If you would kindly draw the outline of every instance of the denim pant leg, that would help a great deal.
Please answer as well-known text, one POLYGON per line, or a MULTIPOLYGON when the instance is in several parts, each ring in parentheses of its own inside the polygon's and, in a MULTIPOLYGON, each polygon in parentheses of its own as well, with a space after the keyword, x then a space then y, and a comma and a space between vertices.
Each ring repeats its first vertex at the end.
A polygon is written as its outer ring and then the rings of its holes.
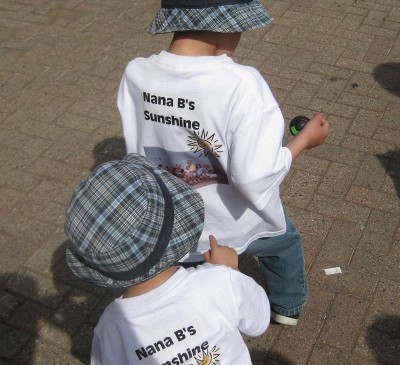
POLYGON ((248 247, 245 252, 258 258, 266 284, 266 290, 271 304, 271 308, 277 313, 287 316, 298 314, 305 304, 308 294, 308 288, 304 264, 304 260, 301 236, 285 211, 285 216, 287 227, 287 231, 281 236, 261 238, 251 243, 248 247))

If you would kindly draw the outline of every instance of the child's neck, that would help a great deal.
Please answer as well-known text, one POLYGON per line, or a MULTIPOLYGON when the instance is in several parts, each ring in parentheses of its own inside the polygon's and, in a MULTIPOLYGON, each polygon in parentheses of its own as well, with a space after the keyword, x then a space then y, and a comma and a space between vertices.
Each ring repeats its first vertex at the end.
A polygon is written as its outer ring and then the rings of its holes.
POLYGON ((126 289, 123 295, 123 298, 127 298, 134 297, 144 294, 156 288, 161 285, 165 282, 177 271, 179 267, 173 266, 152 278, 142 283, 131 286, 126 289))
POLYGON ((170 45, 168 49, 168 52, 173 54, 185 56, 212 56, 219 55, 217 51, 217 47, 215 39, 210 32, 184 32, 182 33, 175 33, 170 45))

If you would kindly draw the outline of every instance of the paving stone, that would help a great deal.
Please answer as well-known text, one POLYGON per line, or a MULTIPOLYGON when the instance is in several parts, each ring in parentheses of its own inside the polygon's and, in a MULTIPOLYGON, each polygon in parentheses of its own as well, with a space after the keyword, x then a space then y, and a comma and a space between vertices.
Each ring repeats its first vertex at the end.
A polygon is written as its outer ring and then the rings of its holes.
POLYGON ((344 92, 339 99, 338 102, 341 103, 357 107, 360 107, 365 109, 369 109, 375 111, 384 111, 387 105, 387 101, 384 101, 364 96, 357 95, 353 93, 348 93, 344 92))
POLYGON ((306 84, 319 85, 323 80, 323 76, 316 73, 312 73, 307 71, 303 71, 293 68, 286 67, 286 68, 281 71, 280 75, 286 78, 298 81, 306 84))
POLYGON ((357 114, 353 121, 351 126, 349 130, 352 134, 360 135, 368 138, 372 137, 375 131, 378 127, 380 123, 383 116, 381 112, 373 112, 369 110, 361 110, 357 114))
POLYGON ((27 171, 31 173, 35 173, 39 176, 49 179, 56 182, 64 182, 66 183, 78 181, 79 178, 83 178, 86 172, 81 169, 74 166, 45 157, 39 157, 31 166, 27 167, 27 171))
MULTIPOLYGON (((398 361, 400 350, 400 342, 397 335, 388 334, 373 325, 365 329, 363 329, 353 355, 356 358, 360 359, 360 364, 364 363, 391 364, 396 364, 398 361)), ((390 325, 398 332, 399 321, 399 317, 383 317, 376 320, 377 324, 386 322, 390 325)), ((353 364, 353 359, 351 363, 353 364)))
POLYGON ((61 338, 65 334, 71 335, 75 333, 91 312, 98 300, 94 295, 77 289, 74 289, 62 304, 58 307, 56 311, 49 320, 50 327, 44 328, 46 325, 40 330, 46 332, 45 338, 49 335, 48 339, 52 339, 51 333, 55 332, 59 333, 58 328, 61 330, 62 334, 60 333, 61 338))
POLYGON ((17 238, 7 234, 0 231, 0 244, 2 248, 2 255, 0 255, 0 273, 3 275, 14 271, 21 263, 25 262, 36 252, 37 246, 31 240, 22 238, 17 238))
MULTIPOLYGON (((353 56, 350 54, 346 54, 344 55, 338 60, 336 65, 340 67, 343 67, 351 69, 351 70, 364 72, 371 73, 373 69, 373 66, 369 63, 363 62, 362 59, 363 59, 365 54, 364 49, 360 52, 357 52, 355 56, 351 57, 353 56)), ((366 45, 365 48, 369 48, 366 45)))
MULTIPOLYGON (((359 96, 363 95, 376 100, 384 99, 388 99, 385 96, 385 91, 377 80, 376 74, 381 73, 380 71, 375 71, 373 75, 367 73, 361 72, 354 72, 353 76, 349 80, 346 90, 350 93, 356 94, 359 96)), ((381 119, 383 113, 378 111, 378 118, 381 119)), ((385 100, 389 103, 391 101, 385 100)), ((373 115, 375 114, 371 113, 373 115)))
POLYGON ((399 227, 395 236, 394 239, 390 252, 390 254, 395 256, 398 257, 400 256, 400 227, 399 227))
POLYGON ((0 343, 0 355, 2 358, 11 359, 15 356, 28 340, 30 336, 28 333, 18 330, 6 325, 0 323, 0 337, 2 340, 0 343))
MULTIPOLYGON (((370 68, 366 62, 364 62, 365 56, 369 49, 373 38, 372 36, 367 37, 364 33, 359 33, 359 36, 354 36, 354 32, 350 33, 346 31, 344 32, 342 31, 346 37, 349 36, 353 36, 353 38, 348 39, 348 44, 346 48, 342 53, 340 58, 337 63, 341 66, 343 66, 339 64, 339 61, 344 62, 345 59, 348 63, 350 59, 352 63, 359 61, 359 65, 363 65, 362 72, 370 68)), ((348 67, 355 72, 357 68, 348 67)))
POLYGON ((289 363, 298 364, 306 364, 309 357, 312 351, 313 344, 315 341, 321 325, 321 320, 317 315, 313 315, 305 311, 302 314, 302 320, 296 327, 288 326, 283 328, 279 336, 279 340, 274 343, 271 350, 275 351, 285 358, 289 363))
POLYGON ((307 364, 312 365, 317 365, 321 364, 330 365, 340 365, 348 363, 348 359, 350 355, 350 350, 348 349, 347 351, 342 348, 331 346, 324 344, 315 346, 317 347, 313 349, 313 351, 307 364))
POLYGON ((374 140, 381 141, 394 145, 398 145, 399 144, 400 136, 400 132, 399 130, 395 130, 384 128, 378 128, 373 136, 374 140))
POLYGON ((353 135, 349 134, 344 138, 342 145, 345 148, 351 148, 356 149, 359 151, 371 154, 383 154, 389 150, 394 150, 394 145, 388 143, 353 135))
POLYGON ((377 36, 384 36, 390 38, 396 38, 398 34, 396 31, 382 28, 374 26, 367 25, 365 24, 361 25, 359 29, 360 31, 366 33, 364 34, 369 34, 377 36))
POLYGON ((377 277, 387 278, 387 279, 395 281, 400 281, 400 258, 383 254, 375 251, 370 251, 359 249, 358 248, 355 252, 351 262, 351 267, 358 270, 368 273, 377 277))
MULTIPOLYGON (((309 154, 318 157, 322 158, 327 160, 336 162, 351 166, 357 166, 363 158, 363 154, 360 152, 351 148, 347 148, 339 146, 329 143, 325 143, 325 144, 318 147, 312 150, 308 151, 309 154)), ((329 142, 329 136, 327 141, 329 142)))
POLYGON ((327 170, 329 166, 329 161, 316 157, 306 153, 304 153, 297 158, 292 165, 293 170, 300 170, 308 172, 315 175, 323 175, 327 170))
POLYGON ((302 83, 294 87, 289 94, 290 95, 286 98, 286 102, 289 104, 301 107, 307 107, 310 103, 310 102, 313 98, 314 94, 318 91, 318 86, 314 84, 302 83))
POLYGON ((319 283, 336 292, 338 291, 354 295, 365 300, 370 300, 373 294, 377 279, 365 273, 355 270, 349 266, 359 239, 361 236, 364 228, 358 224, 349 222, 345 220, 335 220, 320 250, 316 259, 313 263, 309 274, 310 282, 315 283, 319 283), (324 270, 332 267, 340 267, 343 274, 333 275, 326 275, 324 270))
POLYGON ((32 138, 29 142, 16 151, 9 150, 7 153, 6 165, 11 168, 16 169, 20 169, 22 170, 32 165, 34 160, 38 158, 43 152, 51 146, 52 142, 50 141, 39 138, 32 138))
POLYGON ((356 347, 354 353, 354 357, 362 357, 374 364, 373 360, 381 363, 396 364, 400 348, 400 342, 398 337, 399 315, 399 284, 385 279, 380 279, 377 285, 376 293, 372 302, 356 347))
POLYGON ((372 210, 369 218, 358 245, 358 248, 365 250, 375 250, 384 254, 389 252, 392 245, 397 228, 400 222, 400 217, 398 216, 387 213, 377 210, 372 210))
MULTIPOLYGON (((58 246, 61 242, 56 241, 52 242, 49 242, 45 242, 26 262, 24 266, 29 270, 31 270, 35 272, 39 272, 43 274, 53 274, 61 258, 65 260, 65 245, 58 246)), ((63 227, 65 225, 60 223, 59 227, 63 227)), ((65 233, 62 238, 66 238, 65 233)), ((65 223, 65 218, 62 222, 65 223)))
POLYGON ((365 316, 369 303, 360 299, 358 299, 348 295, 338 294, 336 297, 334 302, 322 329, 320 335, 320 341, 327 345, 350 350, 356 342, 361 326, 360 322, 365 316), (354 321, 357 317, 358 321, 354 321))
POLYGON ((389 103, 381 122, 381 125, 390 128, 398 130, 400 130, 400 123, 398 122, 398 118, 400 115, 400 110, 398 104, 394 103, 389 103))
POLYGON ((317 190, 320 194, 328 196, 335 197, 345 197, 349 188, 352 183, 354 178, 357 173, 357 169, 354 167, 341 164, 333 162, 330 166, 319 186, 317 190))
POLYGON ((10 291, 16 293, 21 293, 26 297, 36 302, 40 303, 46 307, 54 310, 62 301, 65 295, 70 291, 69 287, 63 284, 59 284, 55 285, 50 278, 24 270, 19 270, 21 271, 12 274, 6 282, 6 288, 10 291))
POLYGON ((29 217, 29 213, 26 214, 14 209, 13 210, 9 210, 7 215, 0 223, 0 228, 6 235, 17 238, 17 242, 29 242, 30 245, 36 249, 38 249, 42 243, 46 241, 53 242, 62 242, 64 235, 62 227, 52 225, 46 222, 40 221, 40 217, 33 218, 29 217))
POLYGON ((325 237, 334 219, 326 216, 321 216, 320 214, 312 212, 308 210, 303 210, 291 207, 289 203, 285 205, 287 205, 289 214, 298 229, 302 232, 308 232, 312 233, 325 237))
POLYGON ((324 81, 323 85, 319 88, 318 89, 318 97, 323 98, 321 99, 332 100, 337 101, 340 95, 340 94, 345 87, 347 83, 347 81, 346 80, 336 76, 329 76, 329 78, 328 79, 324 81))
POLYGON ((71 352, 71 349, 67 350, 63 347, 59 346, 55 341, 45 341, 39 338, 34 341, 32 341, 26 346, 23 349, 15 358, 15 364, 41 364, 58 365, 62 364, 75 365, 84 365, 89 363, 71 352))
POLYGON ((11 209, 14 207, 19 203, 21 196, 20 197, 20 192, 16 190, 9 187, 1 187, 0 190, 0 204, 4 207, 2 208, 11 209))
POLYGON ((353 106, 349 105, 346 103, 339 103, 329 100, 318 99, 314 99, 310 105, 313 109, 321 111, 326 114, 331 114, 336 115, 340 117, 347 118, 352 118, 356 113, 357 109, 353 106))
POLYGON ((333 217, 339 219, 345 219, 355 223, 365 224, 368 218, 371 209, 358 205, 347 202, 339 202, 333 198, 315 194, 313 198, 308 207, 309 210, 323 215, 333 217))
POLYGON ((392 196, 366 188, 353 185, 350 189, 348 194, 346 198, 350 203, 358 204, 375 209, 379 209, 393 214, 398 215, 400 211, 400 204, 398 200, 394 200, 392 196))
POLYGON ((296 171, 293 176, 291 181, 290 186, 285 192, 285 199, 293 206, 300 208, 306 208, 312 199, 314 193, 320 181, 320 177, 315 175, 310 174, 306 172, 296 171))
POLYGON ((14 295, 6 291, 2 290, 0 292, 0 318, 5 319, 10 317, 11 315, 16 309, 22 303, 24 299, 17 295, 14 295))
POLYGON ((54 144, 48 148, 44 155, 49 159, 58 161, 63 162, 71 155, 77 151, 81 151, 85 150, 86 146, 86 140, 88 139, 88 135, 86 132, 82 132, 74 130, 68 132, 61 138, 60 138, 56 144, 54 144))
POLYGON ((316 59, 318 59, 318 62, 325 64, 332 65, 336 64, 336 63, 341 56, 344 50, 344 47, 340 45, 336 46, 332 46, 327 49, 325 48, 319 48, 321 49, 315 51, 316 53, 316 59))
POLYGON ((342 28, 347 30, 356 31, 364 19, 364 16, 362 15, 357 14, 347 13, 340 23, 339 28, 342 28))
POLYGON ((357 298, 364 300, 370 300, 375 289, 377 279, 372 277, 372 276, 353 269, 344 264, 340 264, 340 261, 331 259, 327 260, 323 257, 315 260, 309 274, 309 278, 310 282, 319 283, 325 286, 329 290, 355 296, 357 298), (342 274, 328 275, 325 273, 325 269, 336 268, 339 267, 342 274))
POLYGON ((386 157, 378 158, 373 155, 367 154, 358 169, 358 171, 353 181, 354 185, 362 186, 374 190, 380 190, 381 187, 385 179, 387 166, 388 166, 389 161, 386 157))
POLYGON ((88 359, 84 362, 87 362, 90 358, 90 351, 93 338, 94 328, 95 327, 85 324, 73 335, 73 348, 72 350, 74 354, 79 354, 83 358, 88 359))
POLYGON ((66 128, 61 128, 55 125, 46 123, 37 122, 32 120, 27 120, 21 127, 21 132, 23 133, 30 134, 34 136, 56 141, 66 132, 66 128))
POLYGON ((269 84, 276 90, 282 90, 289 91, 293 88, 296 83, 295 81, 286 79, 281 77, 271 76, 266 76, 265 78, 267 79, 269 84))
POLYGON ((51 310, 44 307, 40 304, 35 303, 28 300, 21 304, 18 308, 8 320, 7 324, 14 327, 33 334, 37 333, 38 329, 50 316, 52 312, 51 310))
POLYGON ((386 176, 382 186, 381 189, 382 192, 386 194, 391 194, 389 195, 397 196, 400 189, 399 188, 397 180, 389 176, 386 176))

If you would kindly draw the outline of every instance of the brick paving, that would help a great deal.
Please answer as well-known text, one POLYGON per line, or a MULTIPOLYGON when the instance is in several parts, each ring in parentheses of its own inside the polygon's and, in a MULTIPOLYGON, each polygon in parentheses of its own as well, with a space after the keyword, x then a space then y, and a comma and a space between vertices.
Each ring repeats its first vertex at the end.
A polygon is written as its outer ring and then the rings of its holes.
MULTIPOLYGON (((343 365, 400 364, 400 0, 265 0, 264 4, 276 19, 268 28, 244 34, 235 57, 238 61, 257 67, 266 78, 282 108, 286 121, 299 114, 311 115, 322 110, 331 122, 331 133, 326 144, 303 154, 295 163, 283 186, 283 198, 293 219, 303 235, 311 296, 297 328, 273 325, 261 338, 247 339, 255 365, 343 365), (340 267, 343 274, 326 276, 324 268, 340 267)), ((103 308, 117 293, 95 288, 74 278, 66 266, 64 255, 66 239, 63 229, 65 210, 71 192, 81 178, 102 161, 121 157, 124 152, 120 121, 116 106, 116 92, 125 64, 136 55, 147 56, 167 46, 171 36, 150 36, 145 30, 159 4, 156 0, 137 1, 115 0, 1 0, 0 5, 0 214, 0 364, 87 364, 92 331, 103 308)), ((242 270, 260 280, 254 258, 244 256, 241 260, 242 270)))

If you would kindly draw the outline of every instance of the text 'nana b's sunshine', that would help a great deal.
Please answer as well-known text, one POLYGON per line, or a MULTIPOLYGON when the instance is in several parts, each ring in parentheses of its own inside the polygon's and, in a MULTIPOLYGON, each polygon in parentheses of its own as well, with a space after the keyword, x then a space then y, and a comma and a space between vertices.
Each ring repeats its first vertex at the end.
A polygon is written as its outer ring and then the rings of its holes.
MULTIPOLYGON (((172 115, 166 115, 168 116, 153 113, 145 109, 144 112, 144 116, 145 120, 160 123, 167 125, 171 125, 195 130, 199 130, 201 124, 197 121, 193 121, 189 119, 186 119, 172 115)), ((192 111, 195 110, 195 102, 184 98, 175 98, 153 95, 147 92, 143 92, 143 99, 145 103, 165 106, 170 107, 176 107, 180 109, 187 109, 192 111)))

